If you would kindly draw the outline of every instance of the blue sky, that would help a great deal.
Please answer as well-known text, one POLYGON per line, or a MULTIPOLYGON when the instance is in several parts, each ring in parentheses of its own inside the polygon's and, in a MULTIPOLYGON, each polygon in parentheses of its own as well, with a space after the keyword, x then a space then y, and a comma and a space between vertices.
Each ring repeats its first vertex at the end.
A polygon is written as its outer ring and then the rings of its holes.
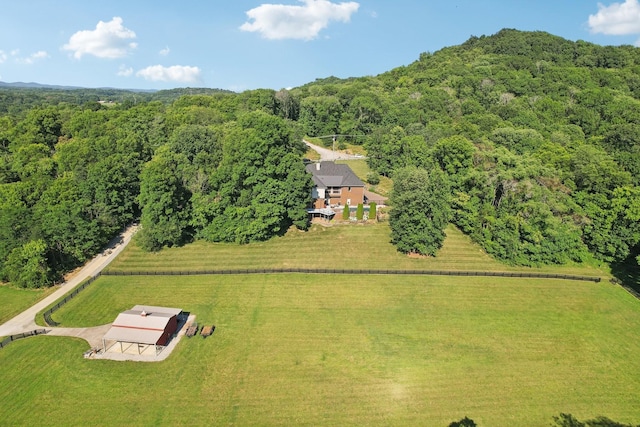
POLYGON ((209 87, 239 91, 258 88, 278 89, 299 86, 319 78, 375 75, 415 61, 421 52, 434 52, 444 47, 462 43, 471 36, 491 35, 503 28, 546 31, 571 40, 584 40, 604 45, 632 44, 640 47, 640 5, 639 0, 422 0, 280 0, 260 1, 238 0, 120 0, 98 1, 76 0, 0 0, 0 82, 35 82, 60 85, 152 89, 183 87, 209 87))

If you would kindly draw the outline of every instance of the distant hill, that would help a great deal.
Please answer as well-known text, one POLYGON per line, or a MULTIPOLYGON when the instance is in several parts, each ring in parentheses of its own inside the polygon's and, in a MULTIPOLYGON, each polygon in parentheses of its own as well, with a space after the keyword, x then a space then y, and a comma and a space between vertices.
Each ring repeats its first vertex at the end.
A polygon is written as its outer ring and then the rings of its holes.
POLYGON ((191 88, 191 87, 162 90, 151 89, 121 88, 102 87, 100 88, 89 88, 78 86, 68 86, 43 84, 35 82, 13 82, 9 83, 0 81, 0 88, 33 89, 58 90, 65 91, 73 91, 77 90, 86 91, 93 91, 97 92, 106 91, 143 93, 160 93, 166 96, 198 95, 220 93, 234 93, 232 91, 214 88, 191 88))
POLYGON ((128 89, 106 88, 88 88, 77 86, 71 86, 55 85, 43 84, 35 82, 15 82, 9 83, 0 81, 0 87, 12 88, 33 89, 63 90, 113 90, 133 92, 148 92, 150 93, 157 92, 157 90, 139 89, 128 89))
POLYGON ((0 87, 15 88, 37 88, 67 90, 81 89, 80 87, 70 86, 48 85, 32 82, 27 83, 23 82, 15 82, 9 83, 0 81, 0 87))
POLYGON ((36 105, 56 105, 60 103, 68 103, 78 105, 84 105, 97 102, 130 103, 157 101, 168 104, 185 95, 211 95, 221 93, 235 93, 227 90, 208 88, 180 88, 165 90, 131 89, 105 88, 86 88, 73 86, 50 85, 33 82, 16 82, 10 83, 0 82, 0 114, 7 113, 16 113, 27 110, 36 105))

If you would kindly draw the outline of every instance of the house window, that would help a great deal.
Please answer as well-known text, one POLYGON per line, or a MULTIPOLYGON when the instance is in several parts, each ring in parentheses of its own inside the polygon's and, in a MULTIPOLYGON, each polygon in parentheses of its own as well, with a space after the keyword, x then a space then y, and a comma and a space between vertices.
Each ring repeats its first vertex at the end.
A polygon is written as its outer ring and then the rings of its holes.
POLYGON ((351 192, 351 186, 349 186, 348 189, 349 192, 351 192))

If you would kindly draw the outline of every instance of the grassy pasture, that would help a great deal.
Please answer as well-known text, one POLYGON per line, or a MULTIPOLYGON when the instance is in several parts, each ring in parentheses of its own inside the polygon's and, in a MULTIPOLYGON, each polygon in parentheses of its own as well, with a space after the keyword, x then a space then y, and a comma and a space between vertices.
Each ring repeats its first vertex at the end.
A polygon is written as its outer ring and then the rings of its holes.
POLYGON ((481 426, 547 426, 558 412, 570 412, 582 419, 602 415, 624 422, 640 422, 640 378, 639 301, 612 284, 550 280, 398 276, 240 275, 236 276, 102 277, 54 316, 66 326, 96 325, 111 321, 119 311, 137 303, 177 306, 196 314, 200 321, 218 326, 212 337, 184 339, 164 363, 143 363, 84 360, 81 355, 87 344, 76 339, 41 336, 18 341, 0 352, 0 419, 8 425, 411 425, 444 426, 467 415, 481 426))
POLYGON ((6 285, 0 285, 0 324, 5 322, 50 293, 54 289, 48 290, 44 290, 20 289, 6 285))
POLYGON ((240 246, 234 244, 198 242, 179 248, 172 248, 150 254, 143 251, 136 245, 135 239, 109 267, 108 271, 196 271, 253 268, 321 268, 354 269, 382 269, 401 270, 406 269, 484 271, 529 271, 598 276, 608 276, 607 272, 583 265, 548 266, 537 269, 507 266, 493 259, 454 226, 449 227, 444 245, 436 257, 422 258, 412 258, 399 253, 390 242, 390 230, 387 223, 364 225, 339 225, 328 227, 314 225, 309 232, 290 230, 286 235, 263 242, 240 246))
MULTIPOLYGON (((468 415, 482 426, 549 426, 552 415, 569 411, 581 419, 604 415, 620 421, 639 422, 640 410, 635 401, 640 389, 639 302, 620 288, 607 283, 475 277, 288 275, 182 276, 103 276, 53 315, 64 326, 92 326, 111 322, 119 312, 136 304, 178 306, 197 315, 199 322, 218 326, 212 337, 184 339, 166 362, 146 363, 85 360, 81 355, 89 346, 78 339, 41 336, 18 341, 0 352, 0 425, 123 425, 444 425, 468 415)), ((608 277, 607 272, 586 266, 547 267, 536 270, 508 267, 493 260, 454 227, 448 229, 445 245, 436 258, 410 258, 397 253, 389 241, 388 224, 360 226, 315 227, 307 233, 293 231, 267 242, 242 246, 199 242, 149 255, 132 243, 109 268, 118 271, 198 270, 272 267, 535 271, 608 277)))

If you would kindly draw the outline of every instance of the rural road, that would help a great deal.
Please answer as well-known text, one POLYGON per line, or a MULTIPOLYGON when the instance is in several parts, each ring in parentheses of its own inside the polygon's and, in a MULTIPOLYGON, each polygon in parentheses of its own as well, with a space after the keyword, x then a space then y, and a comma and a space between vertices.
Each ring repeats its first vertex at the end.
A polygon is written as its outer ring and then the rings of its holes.
POLYGON ((335 151, 322 147, 313 144, 308 141, 304 140, 302 141, 310 148, 317 152, 321 157, 321 161, 347 160, 361 159, 365 156, 357 155, 352 155, 337 151, 335 151))
MULTIPOLYGON (((43 328, 35 323, 35 315, 41 311, 77 286, 86 279, 99 273, 125 248, 137 230, 138 226, 130 226, 120 235, 112 240, 104 252, 96 256, 71 278, 64 283, 53 293, 0 326, 0 337, 7 336, 43 328)), ((94 328, 47 328, 49 335, 56 335, 75 336, 84 338, 92 345, 95 335, 102 337, 105 325, 94 328)))

